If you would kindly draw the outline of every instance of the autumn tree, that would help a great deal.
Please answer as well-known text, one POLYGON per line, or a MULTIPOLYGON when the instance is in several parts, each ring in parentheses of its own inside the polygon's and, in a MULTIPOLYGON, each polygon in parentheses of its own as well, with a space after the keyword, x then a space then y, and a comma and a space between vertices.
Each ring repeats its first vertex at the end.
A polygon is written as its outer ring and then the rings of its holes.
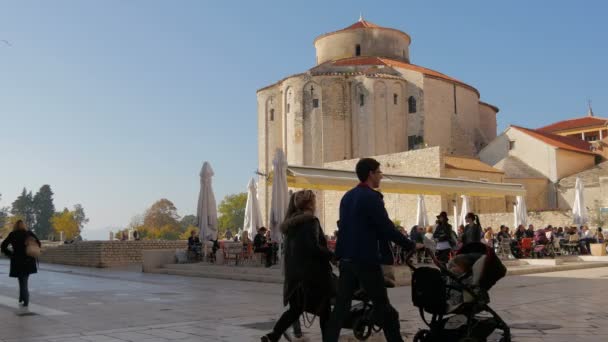
POLYGON ((228 195, 222 200, 218 208, 218 236, 223 236, 227 229, 231 229, 235 234, 237 230, 241 229, 244 221, 247 197, 247 193, 243 192, 243 193, 228 195))
POLYGON ((75 217, 75 213, 70 211, 66 208, 61 212, 56 214, 52 217, 51 221, 53 229, 56 234, 56 236, 60 236, 60 232, 64 232, 64 239, 69 240, 73 239, 80 234, 80 227, 78 222, 75 217))
POLYGON ((179 226, 179 215, 177 214, 177 210, 174 204, 170 200, 166 199, 161 199, 156 202, 148 209, 144 215, 143 221, 143 225, 147 228, 158 228, 162 227, 167 226, 173 227, 177 229, 179 226))

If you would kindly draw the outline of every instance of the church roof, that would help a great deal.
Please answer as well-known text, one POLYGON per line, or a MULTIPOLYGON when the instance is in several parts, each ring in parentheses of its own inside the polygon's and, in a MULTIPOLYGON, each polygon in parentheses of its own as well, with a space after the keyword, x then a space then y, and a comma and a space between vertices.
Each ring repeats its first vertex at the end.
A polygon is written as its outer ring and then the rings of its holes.
POLYGON ((370 65, 381 65, 405 69, 422 73, 426 76, 440 79, 459 84, 474 91, 479 95, 479 91, 473 87, 461 81, 444 74, 437 71, 413 64, 387 58, 379 57, 371 57, 360 56, 349 58, 326 62, 334 66, 347 66, 370 65))
POLYGON ((396 32, 404 36, 407 40, 411 42, 411 37, 404 32, 396 29, 383 27, 360 18, 358 21, 349 26, 339 30, 323 34, 317 37, 314 41, 315 42, 320 39, 331 35, 351 30, 362 29, 367 29, 380 30, 391 31, 396 32))
POLYGON ((484 163, 478 159, 469 157, 459 156, 455 156, 446 155, 444 158, 444 164, 446 168, 458 169, 460 170, 477 171, 495 173, 503 173, 503 171, 484 163))
POLYGON ((546 179, 546 177, 541 173, 524 162, 520 159, 514 156, 507 156, 494 165, 494 167, 501 170, 505 172, 505 177, 510 178, 539 178, 546 179))
POLYGON ((513 125, 509 126, 516 129, 548 144, 554 147, 575 152, 590 154, 595 155, 591 150, 591 145, 589 142, 579 139, 565 136, 561 136, 556 134, 521 127, 513 125))
POLYGON ((605 161, 591 168, 570 176, 561 179, 558 184, 560 188, 575 188, 576 178, 580 177, 584 185, 592 187, 595 186, 599 186, 599 177, 608 177, 608 161, 605 161))
POLYGON ((593 127, 606 126, 608 125, 608 119, 590 116, 583 117, 565 120, 554 123, 537 129, 538 131, 549 132, 556 132, 575 129, 589 128, 593 127))

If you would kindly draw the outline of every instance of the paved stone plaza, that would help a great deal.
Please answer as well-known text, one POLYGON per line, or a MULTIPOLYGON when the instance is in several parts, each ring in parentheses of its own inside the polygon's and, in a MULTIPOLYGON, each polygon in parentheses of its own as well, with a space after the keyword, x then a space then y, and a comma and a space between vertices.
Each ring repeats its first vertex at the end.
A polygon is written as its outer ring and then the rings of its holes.
MULTIPOLYGON (((281 311, 281 285, 148 274, 138 273, 136 268, 122 269, 99 269, 68 267, 44 264, 40 273, 31 277, 31 313, 23 315, 17 305, 17 281, 8 277, 8 263, 6 259, 0 261, 0 339, 7 342, 20 341, 110 342, 133 341, 159 342, 172 340, 183 341, 255 341, 268 330, 281 311)), ((507 277, 492 290, 493 306, 509 324, 526 329, 513 329, 514 341, 608 341, 608 267, 594 269, 507 277), (555 326, 550 330, 537 330, 548 324, 555 326)), ((390 291, 392 301, 401 313, 403 334, 409 339, 423 324, 410 303, 410 287, 403 287, 390 291)), ((317 324, 305 331, 309 341, 319 341, 317 324)))

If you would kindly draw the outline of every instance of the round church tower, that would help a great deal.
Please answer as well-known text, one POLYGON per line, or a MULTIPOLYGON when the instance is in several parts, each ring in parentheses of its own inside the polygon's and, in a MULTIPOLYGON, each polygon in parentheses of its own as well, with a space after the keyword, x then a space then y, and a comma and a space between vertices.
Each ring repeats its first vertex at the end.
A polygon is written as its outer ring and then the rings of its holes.
POLYGON ((361 56, 373 56, 384 57, 409 63, 409 47, 411 40, 409 35, 401 31, 389 28, 384 28, 364 20, 360 17, 359 21, 348 27, 341 30, 321 35, 315 39, 314 44, 316 51, 316 56, 317 64, 321 64, 328 61, 361 56))

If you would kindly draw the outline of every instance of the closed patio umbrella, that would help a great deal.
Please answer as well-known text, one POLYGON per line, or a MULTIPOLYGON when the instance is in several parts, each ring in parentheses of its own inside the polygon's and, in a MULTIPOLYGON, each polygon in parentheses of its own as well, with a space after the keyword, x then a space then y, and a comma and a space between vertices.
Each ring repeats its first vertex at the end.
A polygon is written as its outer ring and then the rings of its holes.
POLYGON ((469 213, 470 209, 469 201, 469 197, 465 195, 461 195, 462 200, 461 211, 460 215, 458 218, 458 223, 457 221, 458 226, 466 224, 465 220, 465 216, 469 213))
POLYGON ((287 182, 287 162, 284 154, 281 149, 277 149, 275 155, 273 162, 273 175, 271 204, 269 222, 271 233, 272 241, 280 244, 283 240, 282 234, 279 227, 285 217, 289 200, 289 196, 287 182))
POLYGON ((200 189, 197 208, 197 213, 199 233, 201 241, 216 240, 218 233, 218 222, 216 202, 212 187, 212 178, 214 174, 213 170, 208 162, 204 162, 203 166, 200 173, 200 189))
POLYGON ((255 180, 252 178, 248 185, 248 193, 245 211, 245 216, 244 220, 243 229, 248 232, 249 237, 252 241, 257 233, 257 229, 263 225, 259 202, 257 195, 257 188, 255 180))
POLYGON ((418 195, 417 207, 416 222, 415 224, 419 226, 420 227, 426 228, 428 225, 428 218, 425 204, 424 197, 423 195, 418 195))
POLYGON ((514 227, 516 228, 520 225, 526 226, 528 222, 527 209, 524 197, 522 196, 516 196, 516 203, 514 207, 514 214, 515 218, 514 227))
POLYGON ((572 207, 573 223, 580 226, 585 224, 588 219, 587 212, 584 201, 584 186, 582 180, 577 176, 575 184, 575 197, 574 202, 572 207))

